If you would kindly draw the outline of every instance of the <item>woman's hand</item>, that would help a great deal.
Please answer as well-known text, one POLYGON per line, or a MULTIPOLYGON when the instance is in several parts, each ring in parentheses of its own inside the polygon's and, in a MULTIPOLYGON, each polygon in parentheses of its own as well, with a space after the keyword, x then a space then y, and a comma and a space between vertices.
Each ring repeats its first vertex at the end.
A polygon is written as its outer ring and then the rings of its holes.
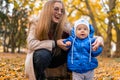
POLYGON ((57 39, 57 46, 58 46, 62 49, 66 51, 67 50, 68 50, 67 46, 68 45, 63 43, 63 39, 59 39, 58 41, 57 39))
POLYGON ((97 50, 99 46, 104 46, 104 42, 103 38, 99 36, 95 36, 96 38, 95 42, 91 45, 93 46, 92 49, 94 51, 96 51, 97 50))

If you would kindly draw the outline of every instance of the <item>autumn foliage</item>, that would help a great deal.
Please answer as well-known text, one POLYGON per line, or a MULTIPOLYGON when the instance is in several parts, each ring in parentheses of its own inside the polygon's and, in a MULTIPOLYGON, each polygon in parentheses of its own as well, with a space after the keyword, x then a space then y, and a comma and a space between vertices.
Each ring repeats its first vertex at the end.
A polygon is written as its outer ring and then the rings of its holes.
POLYGON ((24 67, 25 55, 15 54, 3 53, 5 54, 1 53, 0 54, 0 80, 26 80, 28 79, 25 79, 24 72, 24 67))
MULTIPOLYGON (((25 58, 26 54, 16 54, 4 53, 0 53, 0 80, 29 80, 25 78, 24 71, 24 66, 25 58)), ((120 58, 112 58, 98 57, 99 62, 99 66, 96 70, 95 68, 95 80, 120 80, 120 58)))

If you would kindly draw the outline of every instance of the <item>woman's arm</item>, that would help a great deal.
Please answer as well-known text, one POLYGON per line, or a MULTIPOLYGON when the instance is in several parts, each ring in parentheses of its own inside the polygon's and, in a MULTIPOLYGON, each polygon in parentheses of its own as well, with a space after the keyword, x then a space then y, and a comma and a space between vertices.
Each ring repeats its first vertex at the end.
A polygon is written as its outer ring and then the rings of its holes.
POLYGON ((102 37, 100 36, 95 36, 96 40, 95 41, 92 45, 93 47, 92 46, 93 51, 96 51, 100 45, 101 46, 103 47, 104 45, 104 41, 102 37))
POLYGON ((45 48, 51 50, 52 50, 53 45, 54 41, 52 40, 45 40, 41 41, 35 38, 35 34, 34 33, 36 25, 35 24, 31 24, 30 26, 30 30, 28 34, 27 41, 28 49, 33 50, 42 49, 40 48, 45 48))

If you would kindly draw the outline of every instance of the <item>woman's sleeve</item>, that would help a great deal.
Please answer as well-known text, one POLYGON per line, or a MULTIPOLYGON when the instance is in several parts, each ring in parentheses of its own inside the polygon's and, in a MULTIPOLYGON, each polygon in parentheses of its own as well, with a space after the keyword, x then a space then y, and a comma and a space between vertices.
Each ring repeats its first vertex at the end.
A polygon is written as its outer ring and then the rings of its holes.
POLYGON ((54 41, 52 40, 45 40, 41 41, 35 38, 35 31, 34 33, 35 29, 35 24, 31 24, 30 27, 29 33, 28 34, 27 41, 28 49, 33 50, 42 49, 40 48, 45 48, 49 50, 52 50, 52 48, 54 41))

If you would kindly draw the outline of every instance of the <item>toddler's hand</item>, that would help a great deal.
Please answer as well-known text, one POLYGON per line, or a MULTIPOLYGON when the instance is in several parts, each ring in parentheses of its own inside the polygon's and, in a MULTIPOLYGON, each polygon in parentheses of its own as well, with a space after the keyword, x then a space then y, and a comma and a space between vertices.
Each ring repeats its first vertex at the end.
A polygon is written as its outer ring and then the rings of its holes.
POLYGON ((68 40, 65 44, 67 45, 65 46, 71 46, 71 42, 69 41, 68 40))

